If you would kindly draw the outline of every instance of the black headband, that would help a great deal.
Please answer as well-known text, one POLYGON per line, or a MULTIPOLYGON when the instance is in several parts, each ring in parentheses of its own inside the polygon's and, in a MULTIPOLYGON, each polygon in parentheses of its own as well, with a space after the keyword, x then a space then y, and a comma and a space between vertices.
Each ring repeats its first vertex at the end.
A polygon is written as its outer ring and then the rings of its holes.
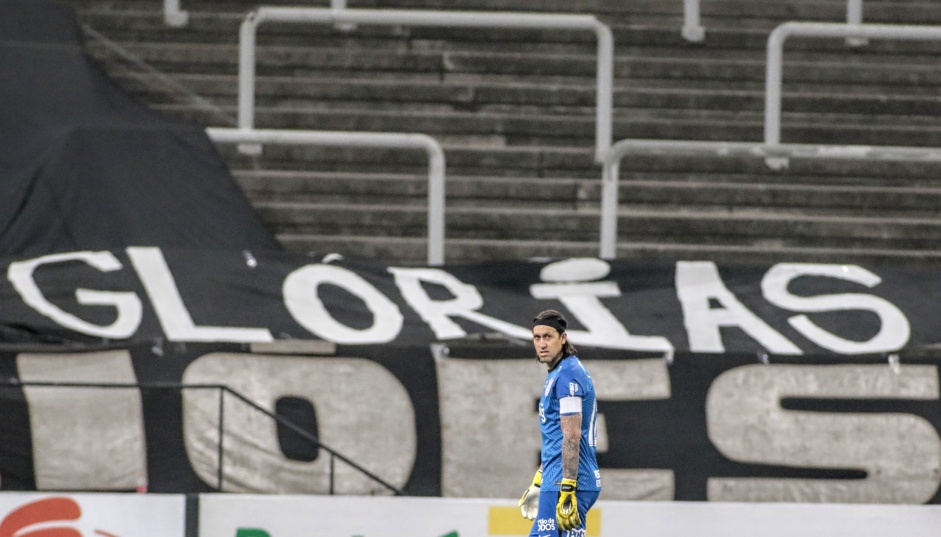
POLYGON ((567 323, 563 320, 559 319, 550 317, 541 319, 537 318, 533 320, 533 327, 542 325, 551 327, 555 329, 560 335, 565 332, 566 327, 565 326, 567 323))

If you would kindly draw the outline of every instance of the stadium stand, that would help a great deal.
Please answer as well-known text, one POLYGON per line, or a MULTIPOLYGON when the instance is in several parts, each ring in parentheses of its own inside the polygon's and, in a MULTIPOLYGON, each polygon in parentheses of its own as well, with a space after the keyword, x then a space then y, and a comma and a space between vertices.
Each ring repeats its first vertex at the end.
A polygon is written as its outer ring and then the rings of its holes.
MULTIPOLYGON (((327 27, 271 24, 258 34, 257 128, 414 132, 432 135, 445 147, 447 159, 447 262, 566 256, 598 255, 600 166, 594 162, 594 37, 584 32, 364 27, 342 30, 327 27)), ((759 159, 646 156, 623 161, 621 171, 618 257, 763 262, 785 259, 791 261, 924 263, 941 262, 941 189, 938 163, 792 160, 787 170, 771 170, 759 159)), ((612 27, 615 38, 614 138, 761 141, 766 47, 769 31, 786 20, 844 22, 847 2, 839 0, 763 2, 732 0, 708 2, 701 7, 706 40, 693 44, 681 38, 682 2, 598 0, 584 2, 499 0, 460 2, 436 0, 350 1, 350 8, 509 10, 595 14, 612 27)), ((352 257, 421 263, 425 253, 427 175, 423 155, 397 150, 267 147, 261 157, 244 156, 231 147, 222 148, 231 168, 269 229, 289 251, 339 252, 352 257)), ((839 38, 789 41, 784 66, 783 143, 940 146, 937 58, 941 43, 877 40, 852 48, 839 38)), ((239 24, 256 3, 236 0, 183 2, 190 21, 184 29, 165 25, 160 0, 70 0, 88 29, 90 51, 121 84, 156 110, 203 126, 231 126, 235 123, 239 24)), ((866 1, 866 23, 941 24, 941 5, 923 1, 866 1)))

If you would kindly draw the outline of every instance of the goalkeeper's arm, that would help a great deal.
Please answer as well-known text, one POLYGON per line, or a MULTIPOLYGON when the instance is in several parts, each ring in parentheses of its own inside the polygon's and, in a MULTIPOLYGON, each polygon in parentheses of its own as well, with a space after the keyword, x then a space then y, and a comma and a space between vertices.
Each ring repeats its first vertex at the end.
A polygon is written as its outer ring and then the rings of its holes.
POLYGON ((581 523, 577 503, 576 493, 578 473, 579 453, 579 448, 581 436, 581 413, 561 415, 561 427, 563 435, 562 446, 562 471, 563 478, 560 484, 560 493, 556 511, 556 516, 559 528, 563 530, 569 530, 577 528, 581 523))

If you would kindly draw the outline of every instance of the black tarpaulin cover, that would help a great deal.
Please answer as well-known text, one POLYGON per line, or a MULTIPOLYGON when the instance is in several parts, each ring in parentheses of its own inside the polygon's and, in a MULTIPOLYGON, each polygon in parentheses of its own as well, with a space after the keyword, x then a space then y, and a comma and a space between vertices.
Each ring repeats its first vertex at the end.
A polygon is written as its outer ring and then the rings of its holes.
POLYGON ((45 0, 0 0, 0 256, 16 256, 88 249, 111 249, 140 244, 194 248, 281 249, 262 225, 202 128, 169 121, 129 97, 99 70, 84 53, 79 25, 71 8, 45 0))

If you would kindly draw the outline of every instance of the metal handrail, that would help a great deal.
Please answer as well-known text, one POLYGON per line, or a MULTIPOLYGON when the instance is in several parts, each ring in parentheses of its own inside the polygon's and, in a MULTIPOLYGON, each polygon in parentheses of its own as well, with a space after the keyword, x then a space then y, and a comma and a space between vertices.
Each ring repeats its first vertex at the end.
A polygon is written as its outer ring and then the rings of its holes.
POLYGON ((619 176, 620 162, 628 153, 702 155, 729 157, 750 157, 768 159, 802 158, 809 159, 833 159, 924 162, 941 162, 941 148, 931 148, 888 146, 787 144, 768 144, 747 142, 686 141, 668 140, 627 139, 614 143, 606 158, 603 169, 601 202, 601 213, 599 254, 602 259, 612 259, 616 258, 619 176))
POLYGON ((264 22, 357 25, 487 28, 549 29, 592 30, 597 38, 596 150, 595 161, 601 164, 611 144, 612 134, 613 37, 609 27, 592 15, 546 14, 538 13, 496 12, 344 9, 268 7, 260 7, 248 14, 241 25, 239 45, 239 75, 238 126, 247 130, 254 127, 256 36, 258 26, 264 22))
POLYGON ((922 26, 900 25, 820 23, 804 22, 786 22, 773 29, 768 39, 767 52, 764 128, 764 142, 771 145, 780 143, 781 118, 783 47, 787 38, 791 36, 861 38, 865 39, 878 38, 909 40, 941 41, 941 26, 922 26))
POLYGON ((334 459, 338 459, 389 490, 395 495, 405 495, 404 492, 330 447, 324 444, 314 435, 290 421, 263 407, 237 391, 223 384, 190 384, 166 382, 112 383, 55 382, 47 381, 22 381, 13 377, 0 384, 0 388, 45 387, 60 388, 137 389, 172 389, 181 391, 187 389, 214 389, 220 391, 220 409, 218 454, 219 460, 217 490, 222 490, 223 480, 223 423, 224 413, 223 398, 226 392, 255 410, 267 416, 279 424, 289 429, 314 445, 327 451, 331 456, 330 493, 333 494, 334 474, 334 459))
MULTIPOLYGON (((684 24, 681 33, 685 40, 692 42, 700 42, 704 40, 705 36, 705 30, 701 23, 700 10, 700 0, 684 0, 684 24)), ((862 24, 863 0, 847 0, 847 24, 862 24)), ((847 43, 852 46, 857 46, 865 44, 865 40, 854 36, 847 39, 847 43)))
MULTIPOLYGON (((164 8, 163 8, 165 24, 172 27, 183 27, 187 25, 189 21, 188 12, 180 9, 180 0, 164 0, 164 8)), ((346 0, 330 0, 331 9, 346 9, 346 0)))
MULTIPOLYGON (((700 7, 699 0, 684 0, 684 24, 681 31, 682 36, 689 42, 702 42, 705 37, 705 31, 700 21, 700 7)), ((188 12, 180 9, 180 0, 164 0, 164 18, 166 25, 174 27, 182 27, 188 25, 188 12)), ((854 10, 861 14, 861 6, 862 0, 848 0, 848 10, 854 10)), ((330 0, 331 9, 347 9, 346 0, 330 0)), ((852 22, 851 17, 851 13, 848 18, 848 22, 852 22)))
POLYGON ((427 154, 429 163, 428 182, 428 230, 427 261, 429 265, 438 266, 443 265, 445 260, 445 171, 446 167, 444 151, 439 143, 429 136, 422 134, 362 132, 257 129, 206 128, 207 135, 214 141, 220 143, 238 143, 299 145, 340 146, 379 148, 390 148, 423 149, 427 154))

